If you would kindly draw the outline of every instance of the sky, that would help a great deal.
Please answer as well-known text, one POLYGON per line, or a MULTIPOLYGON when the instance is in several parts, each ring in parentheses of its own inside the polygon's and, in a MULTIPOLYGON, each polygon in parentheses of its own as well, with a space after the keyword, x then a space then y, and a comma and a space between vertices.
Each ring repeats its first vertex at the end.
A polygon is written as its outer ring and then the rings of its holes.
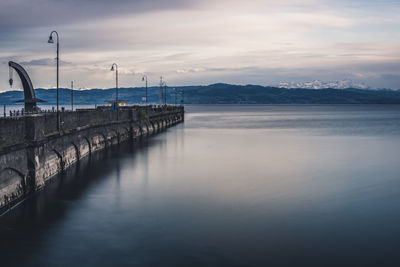
MULTIPOLYGON (((50 32, 55 29, 60 35, 60 87, 68 87, 73 79, 75 88, 111 88, 115 86, 115 73, 109 70, 113 62, 118 64, 120 87, 130 87, 145 86, 140 77, 146 73, 150 85, 157 85, 161 75, 169 86, 190 85, 205 85, 215 83, 274 85, 284 82, 305 82, 314 80, 331 81, 348 79, 365 84, 373 88, 385 88, 400 89, 400 0, 279 0, 119 0, 0 0, 0 91, 11 90, 8 84, 9 74, 8 61, 12 60, 24 66, 28 72, 35 88, 52 88, 56 86, 56 45, 47 43, 50 32)), ((19 80, 14 72, 15 90, 21 87, 19 80)))

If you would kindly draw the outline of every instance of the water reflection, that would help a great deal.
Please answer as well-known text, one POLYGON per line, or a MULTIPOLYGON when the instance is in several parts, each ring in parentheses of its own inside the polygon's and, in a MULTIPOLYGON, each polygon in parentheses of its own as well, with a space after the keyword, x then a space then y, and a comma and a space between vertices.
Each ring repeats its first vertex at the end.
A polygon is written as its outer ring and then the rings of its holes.
POLYGON ((400 201, 399 160, 400 139, 399 124, 400 112, 398 106, 356 106, 334 107, 330 106, 204 107, 189 107, 185 122, 138 145, 126 144, 95 154, 69 169, 44 190, 12 211, 9 215, 0 219, 1 257, 5 265, 38 266, 69 266, 78 264, 84 266, 283 266, 369 266, 397 266, 400 261, 397 250, 400 238, 398 205, 400 201))

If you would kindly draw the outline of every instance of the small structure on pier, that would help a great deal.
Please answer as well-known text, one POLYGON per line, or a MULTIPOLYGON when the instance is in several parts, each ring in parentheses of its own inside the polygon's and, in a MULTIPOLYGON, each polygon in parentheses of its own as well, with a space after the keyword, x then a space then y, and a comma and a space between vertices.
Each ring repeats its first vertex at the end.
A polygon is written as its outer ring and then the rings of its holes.
POLYGON ((9 61, 8 66, 9 64, 10 70, 10 77, 9 82, 11 87, 13 83, 12 73, 12 69, 14 69, 20 77, 24 91, 24 99, 16 101, 18 103, 25 103, 25 112, 34 112, 38 111, 37 103, 40 102, 44 102, 46 101, 36 98, 33 86, 29 76, 23 67, 15 62, 9 61))
POLYGON ((122 107, 127 105, 130 101, 128 100, 110 100, 106 101, 107 105, 107 106, 111 108, 111 110, 114 110, 118 108, 118 107, 122 107))

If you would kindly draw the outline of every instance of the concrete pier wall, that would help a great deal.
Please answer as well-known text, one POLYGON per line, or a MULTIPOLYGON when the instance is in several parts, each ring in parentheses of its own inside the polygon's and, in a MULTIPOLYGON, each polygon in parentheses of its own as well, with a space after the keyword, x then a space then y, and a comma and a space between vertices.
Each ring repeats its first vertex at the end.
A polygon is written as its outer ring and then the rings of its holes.
POLYGON ((129 140, 135 140, 155 134, 167 128, 184 120, 184 107, 165 107, 161 108, 143 107, 126 107, 117 111, 96 109, 90 110, 80 110, 73 112, 60 112, 60 118, 61 124, 60 131, 57 131, 57 113, 38 114, 15 118, 0 118, 0 213, 11 207, 19 200, 31 193, 41 189, 51 177, 67 168, 84 157, 98 150, 129 140))

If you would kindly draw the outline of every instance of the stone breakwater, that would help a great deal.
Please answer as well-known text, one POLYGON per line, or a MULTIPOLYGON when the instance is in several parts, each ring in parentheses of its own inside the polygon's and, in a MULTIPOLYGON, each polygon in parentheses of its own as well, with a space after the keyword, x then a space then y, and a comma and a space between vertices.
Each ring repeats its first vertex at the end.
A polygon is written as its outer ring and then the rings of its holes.
POLYGON ((145 107, 123 107, 118 110, 98 109, 80 110, 72 112, 60 112, 61 128, 57 131, 57 113, 51 113, 39 114, 20 117, 0 119, 0 214, 10 208, 29 194, 41 189, 51 177, 67 168, 84 157, 94 152, 129 140, 134 141, 157 133, 184 120, 184 108, 180 106, 155 108, 149 106, 145 107))

